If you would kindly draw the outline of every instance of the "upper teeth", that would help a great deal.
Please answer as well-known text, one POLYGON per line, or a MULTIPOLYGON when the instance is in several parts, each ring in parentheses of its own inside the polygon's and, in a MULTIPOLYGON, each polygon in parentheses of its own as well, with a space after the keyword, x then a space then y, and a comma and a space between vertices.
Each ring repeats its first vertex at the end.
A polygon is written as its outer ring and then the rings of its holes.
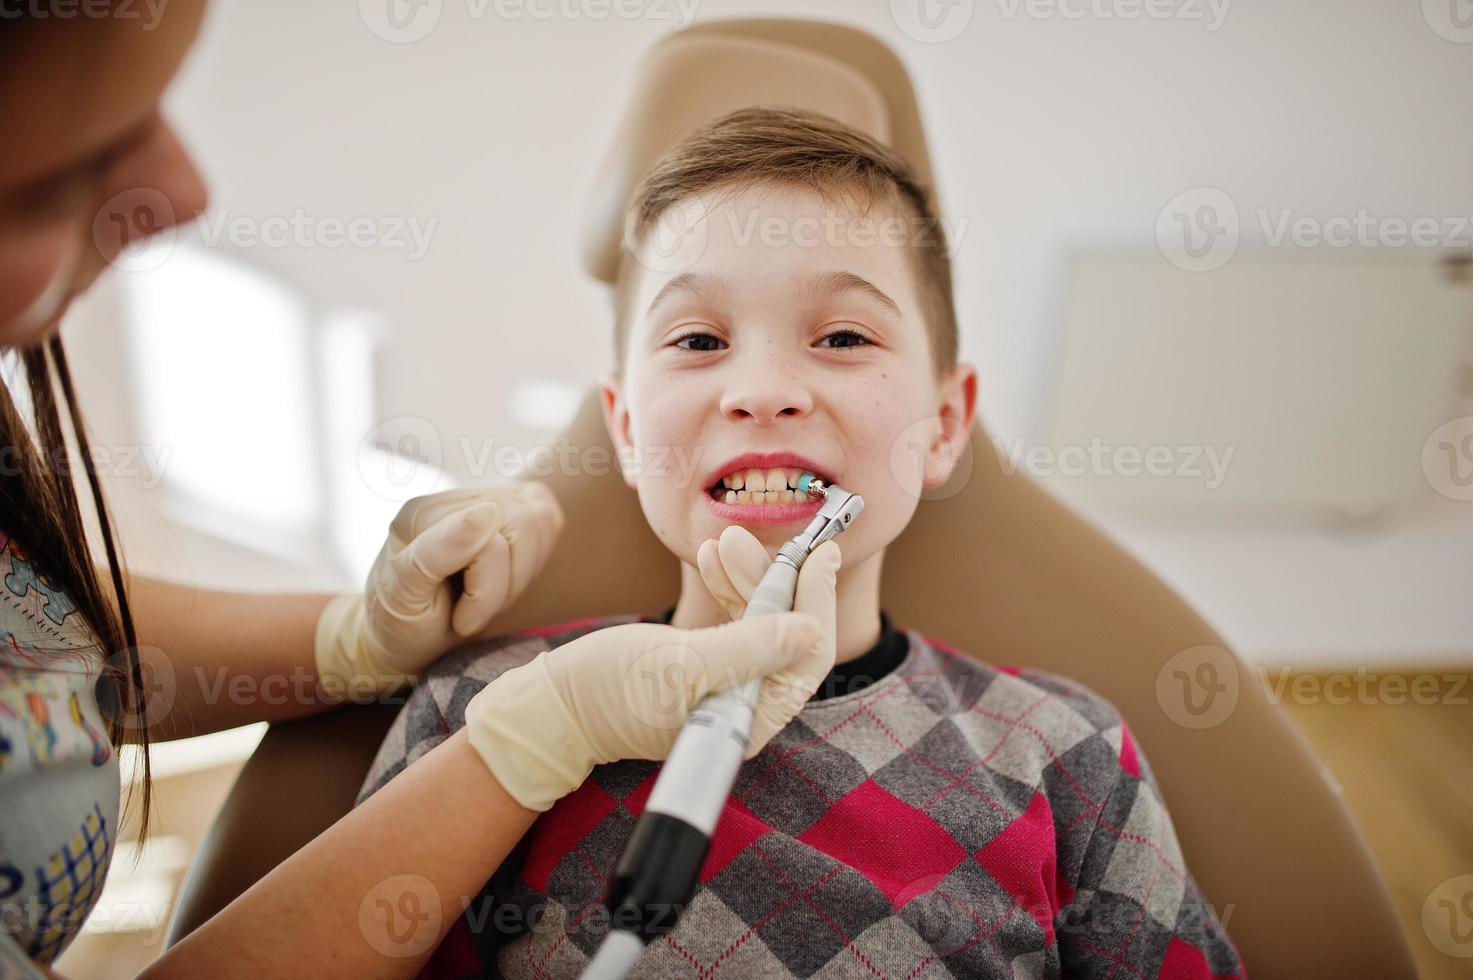
POLYGON ((734 490, 745 490, 751 492, 779 491, 797 487, 800 478, 807 470, 782 468, 754 469, 733 472, 724 477, 719 485, 734 490))

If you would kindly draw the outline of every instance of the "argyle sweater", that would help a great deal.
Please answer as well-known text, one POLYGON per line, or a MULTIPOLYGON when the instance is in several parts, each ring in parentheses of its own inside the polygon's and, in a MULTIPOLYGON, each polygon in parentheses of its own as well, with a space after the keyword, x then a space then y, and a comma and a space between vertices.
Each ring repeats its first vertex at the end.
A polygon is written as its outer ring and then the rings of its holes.
MULTIPOLYGON (((716 831, 695 895, 671 933, 649 944, 635 968, 635 976, 1005 977, 1198 978, 1246 976, 1238 952, 1187 868, 1150 767, 1116 709, 1100 695, 1062 677, 1027 667, 993 667, 913 630, 903 630, 899 665, 866 687, 813 701, 755 757, 744 764, 716 831)), ((575 977, 608 932, 603 900, 610 876, 659 770, 656 762, 625 761, 596 767, 584 784, 541 816, 452 928, 424 970, 428 976, 575 977)), ((623 615, 561 624, 464 646, 431 667, 392 725, 360 794, 360 802, 463 725, 465 704, 502 673, 593 630, 654 617, 623 615)))

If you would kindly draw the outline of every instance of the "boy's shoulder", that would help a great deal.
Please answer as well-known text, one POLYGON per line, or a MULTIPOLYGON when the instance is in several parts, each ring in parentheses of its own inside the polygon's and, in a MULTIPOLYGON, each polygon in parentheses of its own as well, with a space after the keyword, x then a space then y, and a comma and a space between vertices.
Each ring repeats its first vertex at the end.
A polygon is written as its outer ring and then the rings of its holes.
MULTIPOLYGON (((1086 685, 1067 676, 1031 666, 990 662, 971 655, 919 630, 906 630, 910 636, 913 654, 919 663, 929 663, 950 696, 974 710, 980 702, 985 710, 1009 717, 1033 717, 1040 723, 1049 715, 1077 719, 1071 727, 1087 727, 1095 732, 1107 732, 1123 724, 1122 714, 1110 700, 1086 685)), ((924 673, 924 668, 918 666, 917 673, 924 673)))
POLYGON ((1129 779, 1149 777, 1149 767, 1127 722, 1112 701, 1072 678, 1035 667, 987 662, 911 629, 911 649, 897 691, 867 709, 891 731, 912 730, 915 754, 954 772, 974 772, 979 779, 1006 778, 1008 789, 1030 799, 1034 791, 1049 797, 1056 812, 1073 808, 1078 800, 1102 800, 1129 779))
MULTIPOLYGON (((1117 708, 1107 699, 1071 678, 1034 667, 984 662, 916 629, 904 629, 910 649, 890 683, 845 697, 811 702, 800 715, 819 733, 831 722, 846 730, 848 741, 868 727, 845 724, 841 720, 859 706, 846 706, 857 697, 866 702, 863 712, 889 733, 926 730, 945 719, 935 738, 950 731, 974 748, 978 745, 999 745, 1018 735, 1004 754, 1020 763, 1018 773, 1038 778, 1049 765, 1067 765, 1083 753, 1098 757, 1087 767, 1101 779, 1113 779, 1117 766, 1103 764, 1107 756, 1127 771, 1137 768, 1135 744, 1117 708)), ((379 755, 388 768, 369 783, 384 781, 464 725, 465 709, 471 699, 499 676, 586 634, 608 627, 650 620, 638 613, 580 618, 470 642, 452 650, 427 669, 388 733, 379 755)))
MULTIPOLYGON (((998 664, 979 659, 917 629, 904 629, 910 647, 905 678, 917 696, 941 713, 952 714, 959 710, 982 711, 1002 717, 1032 718, 1032 724, 1084 734, 1108 732, 1124 724, 1115 704, 1086 685, 1063 675, 1025 665, 998 664)), ((452 731, 462 724, 465 705, 473 695, 500 675, 566 643, 599 629, 649 620, 636 612, 583 618, 518 631, 461 645, 444 656, 423 673, 417 694, 438 707, 437 725, 448 725, 452 731)))

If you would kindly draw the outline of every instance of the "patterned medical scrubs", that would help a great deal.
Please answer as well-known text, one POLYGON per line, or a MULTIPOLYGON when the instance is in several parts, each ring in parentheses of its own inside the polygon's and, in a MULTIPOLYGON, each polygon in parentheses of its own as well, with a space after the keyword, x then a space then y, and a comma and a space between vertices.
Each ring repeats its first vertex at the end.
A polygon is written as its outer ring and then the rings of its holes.
POLYGON ((30 560, 21 544, 0 530, 0 977, 36 976, 32 962, 51 963, 70 943, 96 902, 106 876, 116 835, 120 794, 119 765, 96 699, 103 658, 71 600, 30 560))

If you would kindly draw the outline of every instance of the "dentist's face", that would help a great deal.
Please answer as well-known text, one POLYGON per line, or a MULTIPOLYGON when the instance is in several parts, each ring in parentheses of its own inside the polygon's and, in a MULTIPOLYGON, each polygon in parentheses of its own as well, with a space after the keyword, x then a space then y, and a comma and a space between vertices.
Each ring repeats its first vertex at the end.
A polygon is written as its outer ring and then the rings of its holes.
POLYGON ((50 17, 6 23, 0 43, 0 110, 6 146, 0 157, 0 347, 38 344, 55 331, 66 308, 127 245, 195 216, 205 205, 205 192, 197 172, 159 112, 160 97, 196 36, 203 11, 203 0, 171 0, 165 5, 114 5, 105 16, 50 17))
POLYGON ((892 215, 879 203, 866 215, 805 188, 755 188, 698 198, 677 207, 686 214, 705 213, 683 245, 662 256, 656 235, 647 236, 639 254, 641 271, 631 290, 623 377, 607 375, 603 382, 605 417, 616 448, 636 465, 626 475, 653 530, 674 554, 693 565, 699 544, 735 522, 747 527, 772 552, 805 527, 820 504, 787 497, 774 483, 810 468, 865 498, 864 517, 838 540, 848 570, 883 549, 911 520, 923 488, 943 484, 966 441, 975 401, 975 370, 961 364, 938 383, 905 236, 876 232, 892 215), (750 467, 732 462, 748 453, 775 457, 750 467))

